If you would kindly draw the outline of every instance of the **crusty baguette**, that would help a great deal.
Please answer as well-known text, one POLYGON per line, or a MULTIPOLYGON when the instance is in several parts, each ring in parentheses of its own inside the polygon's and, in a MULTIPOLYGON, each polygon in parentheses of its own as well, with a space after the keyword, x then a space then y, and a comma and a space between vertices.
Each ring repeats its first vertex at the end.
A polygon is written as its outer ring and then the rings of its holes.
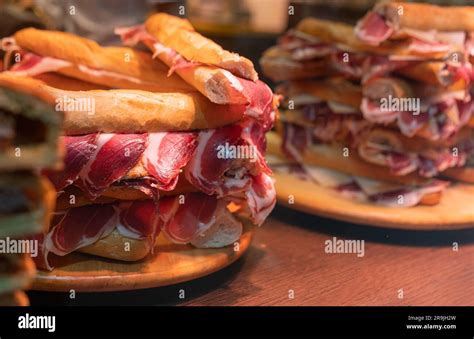
MULTIPOLYGON (((341 161, 335 157, 343 157, 336 153, 342 151, 330 146, 313 147, 310 152, 306 152, 303 158, 305 163, 309 165, 324 167, 346 174, 369 178, 373 180, 382 181, 399 184, 413 185, 426 183, 428 180, 414 176, 410 179, 387 175, 386 171, 379 171, 377 166, 373 166, 366 163, 356 155, 355 158, 351 154, 352 160, 348 161, 341 161)), ((281 151, 277 149, 278 136, 274 133, 270 133, 268 138, 269 144, 269 154, 277 156, 274 163, 281 164, 291 164, 292 161, 287 159, 282 162, 284 155, 281 151)), ((423 196, 418 205, 435 205, 440 202, 443 194, 442 192, 435 192, 423 196)))
POLYGON ((396 28, 410 28, 420 30, 457 31, 474 31, 474 6, 439 6, 431 4, 416 3, 392 2, 385 1, 377 4, 375 7, 375 11, 381 14, 396 28))
MULTIPOLYGON (((358 176, 365 177, 376 180, 404 184, 421 184, 425 183, 429 180, 414 174, 410 174, 403 176, 397 176, 390 174, 387 168, 369 163, 360 158, 356 151, 352 151, 348 157, 343 156, 343 148, 348 146, 340 145, 313 145, 303 153, 303 162, 312 165, 324 167, 345 173, 358 176)), ((282 140, 280 136, 275 133, 268 133, 267 137, 268 153, 284 158, 285 156, 281 149, 281 144, 282 140)))
POLYGON ((393 77, 376 77, 368 81, 363 85, 362 92, 363 96, 375 101, 380 102, 379 100, 383 98, 387 98, 391 96, 395 98, 399 98, 412 97, 413 93, 411 86, 408 82, 399 78, 393 77))
POLYGON ((71 62, 72 66, 58 70, 62 74, 110 87, 139 89, 159 92, 174 91, 190 91, 193 89, 176 75, 167 76, 168 68, 163 64, 152 60, 152 56, 148 53, 125 47, 102 47, 95 42, 69 33, 54 31, 47 31, 30 28, 26 28, 15 33, 14 38, 17 44, 22 48, 37 54, 71 62), (104 74, 99 71, 105 71, 130 77, 141 80, 143 84, 127 79, 117 79, 111 74, 104 74), (91 75, 80 70, 79 66, 86 66, 98 72, 91 75))
POLYGON ((64 90, 73 91, 81 91, 105 89, 109 89, 111 87, 108 87, 93 83, 80 80, 57 73, 44 73, 33 77, 43 82, 48 86, 64 90))
POLYGON ((274 46, 266 50, 259 62, 262 68, 263 73, 272 80, 277 82, 281 81, 302 79, 318 77, 330 74, 330 70, 327 65, 327 61, 323 58, 312 61, 301 62, 292 60, 288 52, 278 46, 274 46))
POLYGON ((251 61, 250 60, 235 53, 229 52, 211 40, 206 38, 194 30, 188 20, 162 13, 158 13, 151 16, 145 23, 146 30, 159 41, 163 45, 174 50, 187 60, 215 66, 225 69, 238 76, 254 81, 258 80, 258 76, 251 61))
POLYGON ((203 96, 197 92, 189 93, 156 93, 134 90, 106 90, 84 91, 66 91, 51 87, 36 79, 4 75, 0 75, 0 84, 5 83, 14 88, 26 92, 34 91, 40 93, 53 102, 64 100, 64 98, 78 100, 88 99, 96 104, 92 113, 81 111, 65 111, 64 134, 73 135, 103 132, 138 133, 145 132, 176 131, 185 131, 215 128, 239 121, 244 113, 245 106, 233 105, 218 105, 211 103, 203 96))
MULTIPOLYGON (((177 67, 174 71, 185 81, 214 103, 221 104, 248 104, 248 99, 244 94, 238 80, 233 74, 226 70, 214 66, 200 65, 193 67, 177 67)), ((156 53, 156 57, 169 67, 173 67, 175 60, 174 55, 167 52, 157 53, 153 43, 145 40, 145 45, 154 53, 156 53)))
POLYGON ((376 127, 365 133, 360 136, 359 143, 360 143, 370 140, 381 142, 395 146, 401 150, 416 153, 426 152, 431 149, 444 148, 453 147, 466 140, 474 137, 473 131, 469 128, 465 128, 458 132, 452 139, 433 141, 419 136, 409 137, 402 134, 398 131, 393 129, 381 127, 376 127))
POLYGON ((390 56, 396 55, 399 56, 405 56, 410 55, 428 57, 432 58, 443 57, 450 54, 445 51, 424 50, 426 51, 415 51, 409 48, 410 41, 391 41, 379 46, 375 46, 363 43, 355 34, 352 26, 344 23, 327 20, 313 18, 309 17, 302 20, 297 26, 297 30, 316 37, 323 42, 330 44, 341 44, 344 51, 344 46, 350 47, 350 50, 372 53, 390 56))
POLYGON ((140 240, 138 239, 134 239, 122 236, 117 230, 115 230, 106 237, 88 246, 79 249, 78 252, 90 254, 106 258, 124 261, 137 261, 146 257, 151 251, 152 245, 153 245, 149 239, 140 240))
POLYGON ((292 81, 288 87, 288 97, 290 98, 296 95, 305 93, 310 94, 325 101, 333 101, 359 109, 362 98, 362 91, 360 87, 344 79, 345 78, 329 78, 322 80, 292 81))
MULTIPOLYGON (((454 83, 453 73, 445 71, 446 61, 426 61, 398 69, 396 72, 411 79, 419 81, 425 84, 447 87, 454 83)), ((463 83, 464 87, 468 86, 467 85, 464 80, 463 83)))

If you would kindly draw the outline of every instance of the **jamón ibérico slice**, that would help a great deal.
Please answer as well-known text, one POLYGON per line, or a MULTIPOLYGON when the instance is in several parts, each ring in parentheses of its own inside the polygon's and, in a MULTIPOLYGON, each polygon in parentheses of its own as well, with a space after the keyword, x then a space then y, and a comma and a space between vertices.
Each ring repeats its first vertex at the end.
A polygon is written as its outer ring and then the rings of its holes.
POLYGON ((77 185, 92 199, 97 197, 113 183, 123 177, 129 170, 135 166, 140 159, 146 147, 148 139, 148 134, 101 134, 98 139, 97 148, 92 160, 80 173, 77 185))
POLYGON ((412 137, 420 130, 429 122, 429 116, 428 112, 419 112, 417 115, 412 112, 407 111, 403 111, 399 113, 397 122, 401 132, 405 135, 412 137))
POLYGON ((195 151, 197 144, 197 133, 162 133, 155 133, 149 134, 149 144, 143 155, 144 157, 144 164, 149 174, 153 177, 158 180, 157 187, 162 190, 173 190, 176 186, 181 169, 188 163, 195 151))
POLYGON ((282 150, 289 158, 297 161, 302 163, 302 156, 311 142, 311 133, 309 129, 305 127, 299 126, 295 124, 285 123, 283 137, 282 150))
POLYGON ((71 63, 67 61, 53 58, 49 57, 45 57, 29 52, 23 52, 20 62, 15 64, 11 67, 9 71, 13 72, 19 76, 35 76, 41 74, 50 72, 54 72, 62 68, 69 67, 71 66, 71 63))
POLYGON ((118 217, 118 210, 112 205, 107 205, 93 204, 69 209, 64 214, 58 224, 56 224, 48 235, 46 241, 47 248, 52 252, 58 255, 64 255, 82 247, 89 245, 110 234, 117 225, 118 217))
POLYGON ((158 222, 159 224, 158 206, 156 202, 152 200, 144 200, 142 201, 136 201, 124 202, 120 204, 120 222, 117 228, 122 235, 135 239, 146 239, 144 238, 154 239, 159 233, 158 222))
POLYGON ((249 104, 247 106, 245 113, 246 116, 251 117, 259 121, 262 125, 265 131, 269 130, 273 125, 275 118, 275 112, 273 106, 273 94, 270 88, 266 84, 259 80, 255 82, 241 78, 237 78, 243 88, 243 93, 248 100, 249 104))
POLYGON ((39 268, 52 269, 48 259, 49 252, 63 256, 79 249, 93 244, 109 235, 116 229, 122 236, 134 239, 149 239, 153 241, 160 232, 159 223, 158 204, 153 200, 121 202, 110 204, 93 204, 69 209, 55 214, 50 231, 45 235, 34 236, 40 242, 40 255, 35 260, 39 268))
POLYGON ((215 194, 220 197, 244 191, 251 186, 251 175, 255 175, 261 172, 271 173, 262 154, 265 147, 265 139, 257 134, 262 125, 254 126, 255 120, 243 120, 241 123, 227 126, 213 130, 201 131, 198 136, 198 145, 194 155, 185 169, 185 176, 189 182, 202 191, 208 194, 215 194))
POLYGON ((246 142, 248 146, 255 149, 255 153, 256 159, 252 159, 257 161, 260 169, 266 173, 271 174, 272 172, 268 166, 265 159, 264 155, 266 150, 266 142, 265 129, 262 125, 257 123, 252 119, 247 118, 243 120, 239 123, 242 128, 241 138, 246 142))
POLYGON ((98 134, 88 134, 90 135, 78 136, 67 136, 61 137, 61 141, 65 144, 66 150, 65 165, 63 170, 57 171, 45 171, 45 173, 54 185, 57 191, 59 191, 70 185, 78 179, 80 172, 89 161, 93 155, 97 148, 96 142, 98 134))
POLYGON ((162 222, 162 230, 168 237, 172 241, 176 243, 190 243, 196 236, 205 231, 211 226, 215 218, 215 213, 218 203, 216 197, 200 193, 187 193, 189 194, 171 197, 166 197, 160 200, 159 211, 162 222))
POLYGON ((225 151, 223 151, 225 146, 232 147, 243 146, 245 144, 241 137, 242 129, 241 125, 230 125, 218 129, 201 131, 198 136, 198 145, 195 154, 185 169, 185 176, 189 182, 202 191, 208 194, 216 194, 220 196, 224 195, 224 174, 236 163, 242 161, 228 157, 225 151))
POLYGON ((252 184, 249 190, 245 194, 247 203, 251 213, 251 220, 257 225, 261 225, 273 209, 276 203, 276 193, 273 181, 271 177, 264 173, 262 173, 252 178, 252 184))
POLYGON ((390 38, 394 31, 393 28, 387 25, 385 18, 380 14, 376 12, 370 11, 358 22, 355 28, 355 33, 358 38, 367 44, 378 45, 384 41, 390 38))

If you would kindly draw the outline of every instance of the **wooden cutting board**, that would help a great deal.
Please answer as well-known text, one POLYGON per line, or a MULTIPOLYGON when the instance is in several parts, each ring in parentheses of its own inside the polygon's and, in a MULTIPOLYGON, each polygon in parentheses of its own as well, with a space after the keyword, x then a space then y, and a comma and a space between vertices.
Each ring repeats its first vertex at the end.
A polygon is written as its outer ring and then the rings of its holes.
POLYGON ((75 253, 62 257, 54 257, 52 261, 55 268, 52 272, 39 271, 31 290, 66 292, 73 290, 87 292, 132 290, 164 286, 192 280, 215 272, 231 264, 243 255, 250 245, 255 227, 246 224, 241 238, 236 245, 218 249, 198 249, 188 245, 179 245, 170 243, 163 237, 158 237, 156 252, 140 262, 123 262, 105 259, 90 255, 75 253))
POLYGON ((474 228, 474 185, 453 185, 444 192, 441 202, 434 206, 418 206, 407 208, 396 208, 364 203, 342 197, 338 192, 332 189, 322 187, 309 181, 302 180, 292 174, 282 173, 274 173, 278 202, 286 207, 316 215, 354 223, 401 229, 424 230, 446 230, 474 228))

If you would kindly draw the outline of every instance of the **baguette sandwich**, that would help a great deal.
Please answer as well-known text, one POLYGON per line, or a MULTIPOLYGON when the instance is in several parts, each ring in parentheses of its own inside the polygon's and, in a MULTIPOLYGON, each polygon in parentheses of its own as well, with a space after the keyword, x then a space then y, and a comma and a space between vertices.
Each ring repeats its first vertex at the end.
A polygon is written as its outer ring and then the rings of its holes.
POLYGON ((129 45, 144 44, 153 52, 153 56, 160 60, 170 68, 170 73, 176 72, 180 77, 214 103, 221 104, 246 104, 250 115, 257 109, 251 104, 260 96, 267 96, 269 89, 264 83, 258 80, 258 76, 251 61, 235 53, 230 52, 196 32, 188 20, 176 17, 163 13, 157 13, 148 18, 144 25, 133 27, 116 29, 116 33, 120 35, 124 44, 129 45))
POLYGON ((275 81, 302 79, 316 77, 341 75, 354 80, 365 82, 375 77, 396 73, 420 81, 442 86, 450 86, 460 81, 465 88, 469 83, 472 70, 463 53, 463 42, 458 44, 454 42, 428 48, 417 41, 396 41, 376 46, 368 44, 360 40, 354 33, 353 27, 343 23, 313 18, 305 18, 294 29, 287 32, 279 41, 278 45, 267 50, 262 57, 260 62, 265 74, 275 81))
POLYGON ((277 100, 265 84, 264 94, 254 93, 245 104, 215 104, 198 92, 172 92, 129 89, 89 89, 79 90, 63 88, 50 78, 45 81, 16 75, 8 72, 0 77, 12 87, 25 92, 32 88, 52 98, 49 102, 59 106, 66 112, 61 141, 66 146, 65 169, 44 171, 58 191, 57 205, 49 230, 35 237, 43 246, 36 265, 45 269, 52 269, 58 257, 77 251, 117 260, 134 261, 142 259, 155 250, 155 240, 161 232, 172 242, 192 245, 200 248, 221 247, 232 244, 240 238, 244 219, 260 226, 275 205, 275 192, 264 157, 265 147, 265 133, 273 124, 277 100))
POLYGON ((5 69, 19 76, 36 76, 48 73, 55 73, 109 88, 122 88, 162 92, 191 92, 193 88, 180 79, 177 75, 169 75, 166 65, 158 62, 154 62, 148 53, 125 47, 102 47, 95 42, 69 33, 56 31, 46 31, 33 28, 26 28, 17 32, 11 37, 2 39, 2 47, 5 52, 5 69))
POLYGON ((61 168, 60 158, 63 150, 58 140, 63 117, 61 112, 56 111, 48 104, 50 96, 33 87, 26 91, 21 91, 7 81, 0 80, 0 114, 1 118, 0 183, 0 306, 27 306, 29 302, 27 296, 22 290, 28 288, 36 273, 32 258, 39 253, 30 238, 36 233, 45 231, 49 225, 50 215, 54 210, 55 192, 50 182, 36 173, 43 168, 61 168))
POLYGON ((466 37, 466 33, 474 30, 474 8, 471 6, 447 6, 443 7, 430 4, 383 1, 379 3, 360 20, 357 25, 355 31, 356 36, 361 40, 367 43, 375 45, 379 45, 389 41, 393 41, 411 39, 426 45, 437 46, 442 45, 447 42, 457 42, 463 46, 466 37))

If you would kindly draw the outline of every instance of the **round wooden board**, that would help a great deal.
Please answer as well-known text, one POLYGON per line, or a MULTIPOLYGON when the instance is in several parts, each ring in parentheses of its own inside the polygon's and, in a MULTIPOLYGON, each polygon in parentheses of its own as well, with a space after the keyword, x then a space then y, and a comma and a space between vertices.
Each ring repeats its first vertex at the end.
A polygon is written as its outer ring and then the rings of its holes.
POLYGON ((131 290, 165 286, 195 279, 215 272, 231 264, 243 255, 250 245, 255 227, 246 225, 238 246, 239 250, 234 252, 235 245, 217 249, 198 249, 188 245, 179 245, 170 243, 160 236, 157 241, 157 247, 154 254, 139 262, 123 262, 105 259, 85 254, 73 253, 64 257, 55 257, 56 261, 53 262, 56 268, 52 272, 39 271, 31 290, 66 292, 72 290, 90 292, 131 290))
POLYGON ((394 208, 362 203, 342 197, 339 193, 334 190, 322 187, 314 183, 302 180, 291 174, 283 173, 274 173, 278 202, 286 207, 321 216, 359 224, 411 230, 448 230, 474 228, 474 185, 453 185, 444 192, 441 202, 434 206, 418 206, 407 208, 394 208), (289 203, 291 196, 293 203, 289 203))

